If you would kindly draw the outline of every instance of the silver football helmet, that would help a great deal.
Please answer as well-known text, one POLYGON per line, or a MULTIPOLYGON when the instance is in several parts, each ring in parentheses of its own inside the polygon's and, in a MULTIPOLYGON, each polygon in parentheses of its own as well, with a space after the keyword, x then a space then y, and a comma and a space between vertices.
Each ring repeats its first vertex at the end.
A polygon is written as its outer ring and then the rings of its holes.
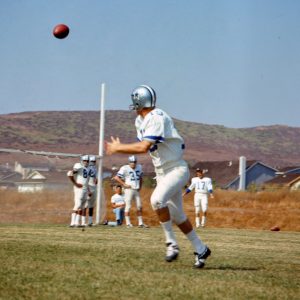
POLYGON ((155 107, 156 101, 156 94, 154 90, 154 89, 149 86, 145 85, 141 85, 133 90, 131 96, 133 104, 129 106, 131 110, 140 110, 144 108, 148 108, 155 107))
POLYGON ((96 163, 96 156, 92 155, 89 156, 89 161, 90 165, 95 165, 96 163))
POLYGON ((82 155, 81 157, 81 161, 89 161, 89 155, 82 155))
POLYGON ((136 156, 132 155, 131 157, 130 155, 128 159, 129 163, 136 163, 137 161, 137 160, 136 156))
POLYGON ((81 164, 86 167, 88 166, 89 162, 89 155, 82 155, 80 159, 81 160, 81 164))

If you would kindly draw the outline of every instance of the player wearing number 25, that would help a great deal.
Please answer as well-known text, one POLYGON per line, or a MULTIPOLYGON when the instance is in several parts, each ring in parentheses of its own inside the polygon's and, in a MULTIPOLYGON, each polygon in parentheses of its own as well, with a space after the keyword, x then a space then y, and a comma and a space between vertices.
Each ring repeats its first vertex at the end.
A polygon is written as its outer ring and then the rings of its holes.
POLYGON ((143 173, 141 164, 137 164, 137 158, 133 155, 128 158, 129 163, 121 167, 117 174, 114 178, 124 189, 126 207, 125 205, 125 219, 127 227, 132 227, 130 219, 130 214, 131 204, 134 199, 136 204, 138 219, 138 226, 142 228, 143 227, 148 227, 143 223, 142 214, 142 203, 140 195, 140 190, 142 186, 142 179, 143 173))
POLYGON ((206 222, 206 214, 208 207, 208 196, 210 193, 210 197, 213 198, 213 188, 211 178, 207 177, 204 177, 204 171, 198 168, 196 170, 196 177, 192 178, 191 184, 186 190, 183 195, 183 196, 189 193, 194 189, 195 189, 194 199, 195 213, 195 219, 196 227, 199 228, 200 226, 200 210, 202 210, 203 215, 201 221, 201 227, 204 227, 206 222))

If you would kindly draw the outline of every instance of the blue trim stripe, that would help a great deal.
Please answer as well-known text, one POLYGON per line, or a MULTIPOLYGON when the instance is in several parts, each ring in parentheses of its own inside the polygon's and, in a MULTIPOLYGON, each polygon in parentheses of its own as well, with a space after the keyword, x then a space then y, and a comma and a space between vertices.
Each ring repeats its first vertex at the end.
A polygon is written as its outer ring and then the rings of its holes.
POLYGON ((148 139, 153 140, 157 142, 163 142, 165 139, 163 137, 159 136, 144 136, 143 139, 148 139))

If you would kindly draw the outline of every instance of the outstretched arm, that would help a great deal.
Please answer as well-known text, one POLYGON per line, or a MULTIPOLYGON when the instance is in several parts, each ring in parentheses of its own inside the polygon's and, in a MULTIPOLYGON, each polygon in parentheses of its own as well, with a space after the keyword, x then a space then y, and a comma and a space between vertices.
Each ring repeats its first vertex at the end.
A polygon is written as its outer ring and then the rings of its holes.
POLYGON ((144 141, 133 143, 125 144, 121 143, 119 137, 115 137, 117 138, 111 137, 111 142, 105 142, 105 146, 106 152, 109 156, 110 155, 117 153, 130 154, 140 154, 148 152, 152 144, 152 143, 148 141, 144 141))

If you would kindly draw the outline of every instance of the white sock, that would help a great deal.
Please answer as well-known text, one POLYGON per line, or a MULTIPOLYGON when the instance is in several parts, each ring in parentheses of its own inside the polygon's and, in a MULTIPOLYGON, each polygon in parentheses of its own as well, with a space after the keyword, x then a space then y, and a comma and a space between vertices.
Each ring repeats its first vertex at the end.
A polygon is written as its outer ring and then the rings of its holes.
POLYGON ((199 254, 203 253, 205 249, 205 245, 203 243, 197 235, 195 231, 193 230, 187 234, 186 235, 188 239, 189 239, 193 246, 196 252, 199 254))
POLYGON ((166 222, 161 222, 161 225, 164 231, 166 239, 166 243, 171 243, 175 245, 177 245, 176 237, 175 236, 172 226, 172 221, 170 220, 166 222))
POLYGON ((206 221, 206 217, 204 216, 202 216, 202 220, 201 225, 205 225, 206 221))
POLYGON ((143 223, 142 216, 138 216, 137 219, 138 217, 138 225, 142 225, 143 223))
POLYGON ((126 225, 127 225, 131 224, 130 220, 130 216, 125 216, 126 225))
POLYGON ((93 223, 93 217, 91 216, 89 216, 88 219, 89 220, 88 223, 91 224, 93 223))
POLYGON ((200 219, 201 218, 197 217, 195 219, 196 226, 200 226, 200 219))
POLYGON ((75 225, 78 226, 80 225, 80 215, 78 214, 76 214, 75 219, 75 225))
POLYGON ((76 214, 74 211, 71 215, 71 224, 69 225, 74 226, 75 224, 76 218, 76 214))
POLYGON ((82 225, 86 225, 86 216, 82 216, 81 223, 82 225))

